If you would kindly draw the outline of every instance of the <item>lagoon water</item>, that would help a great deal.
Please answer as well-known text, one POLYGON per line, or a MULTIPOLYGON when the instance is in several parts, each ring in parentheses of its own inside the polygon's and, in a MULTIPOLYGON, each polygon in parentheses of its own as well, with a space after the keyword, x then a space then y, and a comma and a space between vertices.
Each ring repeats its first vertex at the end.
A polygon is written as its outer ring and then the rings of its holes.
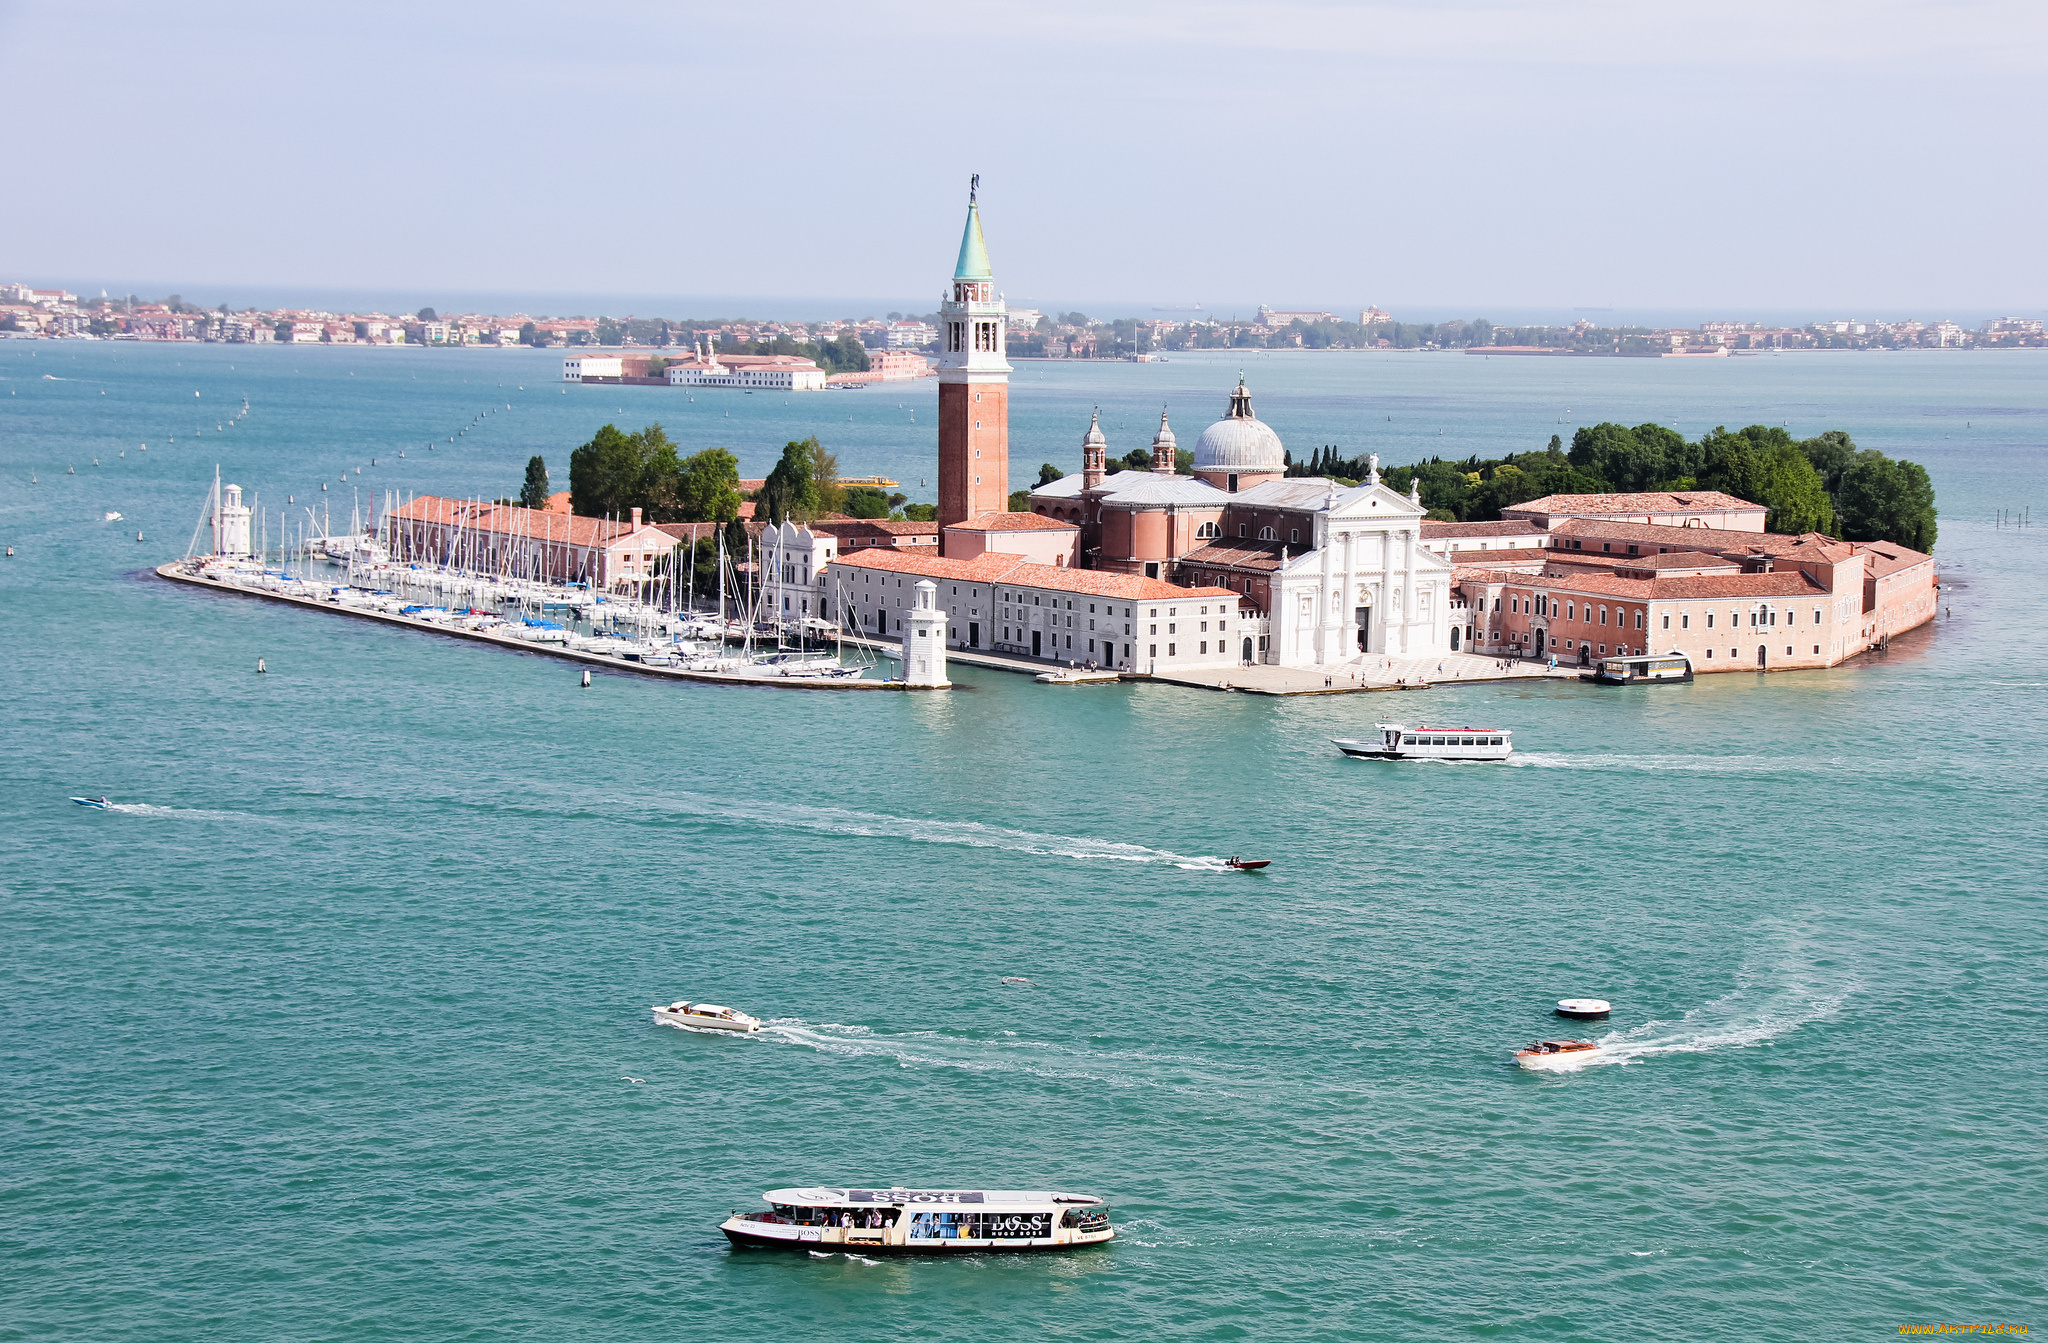
MULTIPOLYGON (((2039 651, 2046 529, 1997 528, 1995 510, 2048 505, 2048 359, 2039 353, 1818 355, 1702 362, 1296 354, 1246 364, 1258 407, 1299 457, 1325 442, 1399 461, 1526 449, 1592 420, 1833 428, 1930 467, 1940 494, 1944 617, 1878 656, 1832 670, 1623 692, 1559 683, 1285 701, 1142 686, 1059 690, 969 669, 953 694, 840 696, 578 677, 568 665, 163 584, 148 569, 185 549, 217 461, 271 513, 388 490, 510 494, 535 451, 556 470, 599 423, 662 421, 687 450, 724 444, 759 475, 783 440, 818 431, 849 473, 885 472, 930 499, 932 383, 789 398, 561 385, 554 354, 0 343, 0 580, 11 636, 0 648, 0 952, 10 1017, 0 1082, 0 1337, 125 1339, 766 1337, 1633 1338, 1863 1337, 1911 1323, 2048 1323, 2042 882, 2048 662, 2039 651), (1085 1255, 929 1262, 731 1252, 714 1225, 770 1187, 839 1181, 1071 1189, 1107 1196, 1122 1237, 1085 1255), (1509 766, 1370 765, 1329 749, 1388 713, 1513 727, 1522 750, 1509 766), (1565 1076, 1521 1074, 1508 1050, 1558 1026, 1551 999, 1610 997, 1612 1061, 1565 1076), (774 1023, 753 1039, 691 1035, 652 1025, 646 1007, 681 995, 737 1004, 774 1023), (1275 858, 1259 876, 1216 870, 1230 852, 1275 858), (123 805, 103 814, 64 801, 105 791, 123 805)), ((1153 366, 1021 364, 1013 395, 1016 484, 1047 459, 1071 470, 1093 404, 1119 453, 1147 443, 1163 403, 1185 445, 1222 409, 1238 356, 1201 355, 1153 366)))

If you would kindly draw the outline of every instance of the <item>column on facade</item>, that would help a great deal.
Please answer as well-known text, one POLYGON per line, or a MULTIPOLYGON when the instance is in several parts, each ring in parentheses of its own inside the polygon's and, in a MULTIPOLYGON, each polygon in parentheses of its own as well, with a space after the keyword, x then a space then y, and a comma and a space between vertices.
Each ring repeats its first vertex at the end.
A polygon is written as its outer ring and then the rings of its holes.
POLYGON ((1401 644, 1403 653, 1410 651, 1410 632, 1415 616, 1415 552, 1419 530, 1411 528, 1401 532, 1404 550, 1405 572, 1402 607, 1403 625, 1401 644))
POLYGON ((1337 660, 1348 660, 1356 649, 1357 623, 1354 609, 1357 578, 1357 535, 1355 530, 1347 529, 1343 534, 1343 575, 1338 585, 1339 629, 1342 657, 1337 660))
POLYGON ((1326 511, 1314 520, 1324 533, 1317 539, 1321 542, 1319 646, 1316 651, 1317 664, 1326 664, 1333 660, 1337 635, 1336 601, 1332 594, 1334 538, 1329 533, 1329 518, 1326 511))

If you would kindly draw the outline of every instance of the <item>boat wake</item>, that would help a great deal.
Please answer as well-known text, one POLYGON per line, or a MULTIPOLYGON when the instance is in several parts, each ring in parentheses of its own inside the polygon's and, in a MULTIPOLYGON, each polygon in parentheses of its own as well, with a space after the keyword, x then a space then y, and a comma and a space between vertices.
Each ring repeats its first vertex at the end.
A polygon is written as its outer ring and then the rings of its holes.
POLYGON ((214 810, 168 807, 146 804, 124 803, 110 803, 103 810, 110 812, 159 819, 231 820, 246 818, 241 813, 214 810))
POLYGON ((1790 770, 1810 770, 1816 762, 1805 758, 1749 756, 1624 755, 1620 754, 1569 755, 1553 753, 1515 751, 1504 762, 1510 766, 1545 769, 1746 774, 1783 772, 1790 770))
POLYGON ((904 1069, 954 1069, 971 1073, 1028 1075, 1052 1080, 1088 1082, 1115 1088, 1154 1088, 1219 1097, 1262 1085, 1245 1072, 1198 1057, 1136 1050, 1095 1050, 1013 1038, 981 1039, 928 1031, 881 1033, 867 1027, 834 1023, 810 1024, 790 1018, 768 1021, 760 1032, 739 1038, 795 1045, 837 1057, 892 1059, 904 1069))
POLYGON ((1765 1046, 1801 1027, 1835 1017, 1857 986, 1846 978, 1830 982, 1811 973, 1811 967, 1789 962, 1766 982, 1748 982, 1708 1003, 1690 1010, 1675 1022, 1651 1021, 1602 1037, 1603 1049, 1592 1058, 1551 1071, 1575 1071, 1612 1064, 1627 1065, 1662 1056, 1703 1053, 1765 1046))
POLYGON ((1189 871, 1230 871, 1223 858, 1216 856, 1189 856, 1136 844, 1006 828, 978 822, 918 819, 839 808, 792 804, 756 804, 687 793, 667 801, 684 815, 754 827, 794 828, 822 834, 895 839, 918 843, 1005 850, 1040 856, 1106 861, 1171 864, 1189 871))

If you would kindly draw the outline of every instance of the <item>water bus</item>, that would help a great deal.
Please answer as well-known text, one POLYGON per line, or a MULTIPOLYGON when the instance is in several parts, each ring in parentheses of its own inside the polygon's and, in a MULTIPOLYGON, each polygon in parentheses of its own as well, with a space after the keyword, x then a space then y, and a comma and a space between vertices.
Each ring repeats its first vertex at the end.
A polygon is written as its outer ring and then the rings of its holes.
POLYGON ((1376 725, 1381 735, 1377 740, 1331 739, 1345 755, 1360 758, 1391 760, 1404 759, 1499 760, 1507 758, 1512 750, 1512 732, 1495 728, 1409 726, 1382 722, 1376 725))
POLYGON ((1674 652, 1664 655, 1613 657, 1600 659, 1593 670, 1580 673, 1580 680, 1603 685, 1634 685, 1691 682, 1695 677, 1690 657, 1682 653, 1674 652))
POLYGON ((1102 1198, 1081 1194, 982 1190, 923 1190, 894 1188, 810 1188, 773 1190, 763 1195, 768 1211, 731 1215, 720 1228, 734 1246, 821 1250, 835 1249, 868 1254, 941 1254, 1067 1250, 1106 1243, 1115 1237, 1102 1198))

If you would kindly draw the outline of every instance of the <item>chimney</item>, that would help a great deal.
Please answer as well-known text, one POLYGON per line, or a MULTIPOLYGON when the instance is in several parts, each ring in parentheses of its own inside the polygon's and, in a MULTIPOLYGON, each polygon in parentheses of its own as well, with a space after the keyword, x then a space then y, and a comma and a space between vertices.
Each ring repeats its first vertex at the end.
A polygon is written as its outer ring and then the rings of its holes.
POLYGON ((643 511, 641 507, 633 507, 631 510, 631 524, 634 529, 639 529, 642 525, 642 513, 643 511))

